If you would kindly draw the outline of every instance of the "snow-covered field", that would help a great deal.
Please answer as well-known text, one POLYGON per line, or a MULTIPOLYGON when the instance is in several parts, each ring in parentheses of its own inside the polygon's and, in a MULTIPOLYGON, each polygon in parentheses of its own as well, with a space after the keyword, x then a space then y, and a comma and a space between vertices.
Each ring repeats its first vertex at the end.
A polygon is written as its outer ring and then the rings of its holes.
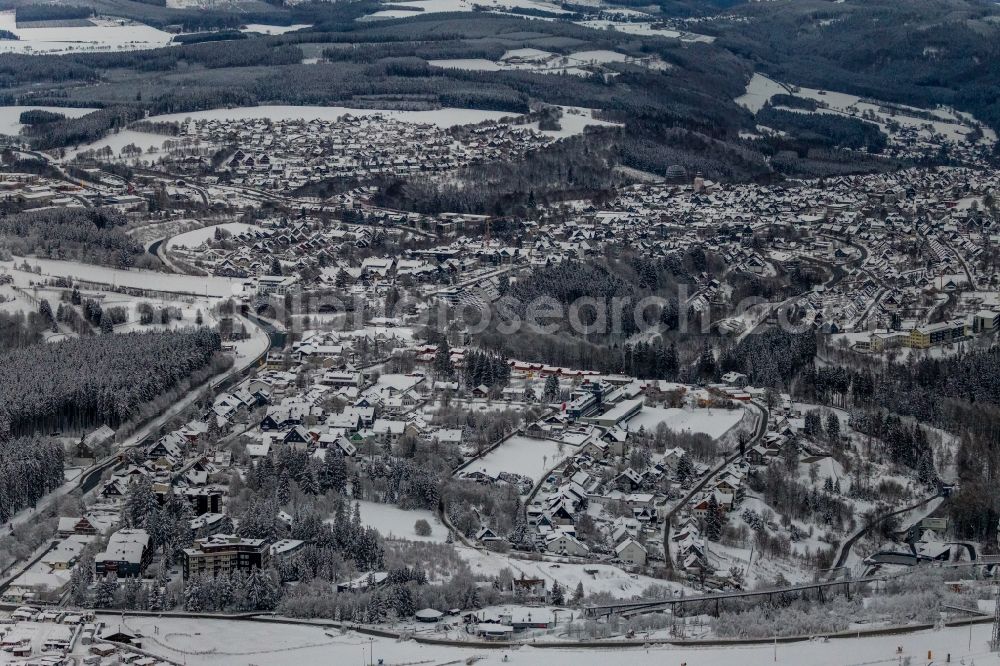
POLYGON ((481 8, 491 11, 504 11, 514 8, 531 8, 553 13, 569 13, 557 4, 545 2, 538 0, 411 0, 400 2, 390 2, 395 7, 411 8, 409 9, 391 9, 381 10, 368 15, 358 20, 373 20, 403 18, 411 17, 426 13, 457 12, 466 12, 481 8))
POLYGON ((0 52, 31 53, 51 53, 89 51, 119 51, 158 48, 169 45, 173 35, 150 26, 121 19, 105 18, 96 18, 89 20, 95 25, 74 27, 48 27, 18 28, 14 11, 0 12, 0 28, 18 35, 19 40, 0 40, 0 52))
MULTIPOLYGON (((149 117, 150 122, 183 122, 187 120, 224 120, 233 121, 262 118, 277 121, 299 120, 308 121, 315 119, 333 121, 345 115, 360 117, 377 115, 403 122, 434 125, 442 129, 519 116, 515 113, 487 110, 448 108, 423 111, 413 111, 362 109, 334 106, 266 106, 243 107, 161 115, 149 117)), ((68 151, 67 158, 71 158, 83 152, 110 147, 116 157, 124 147, 131 144, 146 152, 137 159, 153 160, 157 155, 149 153, 151 149, 161 150, 165 142, 177 141, 175 137, 126 129, 68 151)), ((612 123, 594 118, 592 109, 565 107, 560 130, 546 130, 540 132, 557 139, 582 133, 586 126, 612 126, 612 123)), ((538 131, 538 122, 532 125, 538 131)))
POLYGON ((207 240, 214 237, 215 229, 221 228, 235 235, 242 233, 255 227, 246 223, 234 222, 218 225, 214 225, 192 230, 170 238, 165 244, 166 249, 172 249, 176 247, 184 247, 191 249, 198 247, 207 240))
POLYGON ((509 438, 501 445, 479 460, 470 465, 464 472, 484 471, 488 473, 510 472, 530 478, 537 483, 547 471, 554 467, 562 460, 573 453, 574 447, 562 444, 562 452, 556 442, 515 435, 509 438))
POLYGON ((789 90, 787 86, 772 80, 765 76, 755 73, 748 83, 744 94, 736 99, 736 103, 755 113, 761 110, 772 97, 779 94, 788 94, 789 90))
POLYGON ((587 126, 615 126, 615 123, 593 118, 593 110, 577 107, 568 107, 564 106, 559 130, 540 130, 537 123, 530 124, 532 128, 541 133, 558 139, 581 134, 587 126))
POLYGON ((505 68, 502 65, 490 60, 480 58, 478 59, 459 59, 429 60, 428 64, 446 69, 458 69, 470 71, 499 71, 505 68))
MULTIPOLYGON (((427 61, 432 65, 448 69, 460 69, 470 71, 503 71, 518 70, 544 74, 590 76, 593 72, 588 66, 628 62, 629 58, 624 54, 609 50, 596 50, 575 52, 564 56, 554 53, 531 48, 509 51, 497 62, 484 59, 452 59, 427 61)), ((632 59, 632 62, 654 69, 666 69, 669 65, 661 60, 651 58, 642 60, 632 59)))
MULTIPOLYGON (((360 117, 377 115, 403 122, 435 125, 443 129, 459 125, 471 124, 519 115, 506 112, 468 109, 446 108, 424 111, 413 111, 362 109, 334 106, 319 106, 267 105, 263 106, 228 108, 153 116, 147 119, 152 122, 183 122, 187 120, 220 120, 237 121, 247 119, 266 119, 277 122, 295 120, 317 120, 334 121, 345 115, 360 117)), ((82 152, 110 147, 117 156, 126 145, 133 144, 148 153, 151 148, 161 149, 165 142, 178 140, 170 136, 126 129, 107 136, 92 143, 83 145, 67 152, 67 157, 71 158, 82 152)), ((140 159, 151 159, 156 155, 143 155, 140 159)))
POLYGON ((198 276, 171 274, 136 269, 128 270, 119 270, 104 266, 59 260, 30 258, 26 260, 18 258, 14 261, 0 261, 0 270, 5 269, 13 275, 16 283, 26 286, 28 281, 39 279, 37 275, 13 269, 15 262, 19 267, 26 261, 32 267, 41 266, 41 277, 66 277, 103 284, 120 285, 143 289, 159 290, 213 297, 232 297, 240 287, 240 280, 211 276, 198 276))
POLYGON ((31 310, 35 309, 33 305, 29 303, 9 285, 0 285, 0 312, 12 313, 23 312, 26 308, 31 310))
POLYGON ((277 25, 255 24, 247 24, 241 30, 242 32, 253 33, 259 33, 269 35, 279 35, 307 28, 312 27, 312 24, 294 24, 286 26, 277 25))
POLYGON ((419 541, 444 543, 447 538, 447 528, 441 523, 433 512, 428 510, 405 510, 393 505, 383 504, 367 501, 358 501, 362 523, 378 530, 383 537, 419 541), (417 536, 414 530, 415 522, 420 519, 424 519, 431 525, 432 533, 428 536, 417 536))
MULTIPOLYGON (((822 106, 816 112, 859 117, 866 113, 865 119, 878 125, 891 136, 892 132, 888 128, 889 122, 916 130, 928 138, 933 134, 940 134, 951 141, 962 142, 971 130, 968 118, 952 110, 943 108, 925 109, 896 105, 899 111, 891 113, 879 103, 868 102, 857 96, 845 93, 799 87, 792 88, 756 72, 747 85, 746 92, 734 101, 756 114, 775 94, 791 94, 797 97, 814 100, 822 106), (930 120, 918 116, 925 113, 931 113, 937 120, 930 120), (907 110, 913 111, 914 115, 907 115, 907 110)), ((984 127, 981 143, 992 144, 997 138, 994 131, 984 127)), ((809 111, 797 109, 787 109, 792 111, 808 113, 809 111)))
POLYGON ((235 120, 265 118, 273 121, 294 120, 303 120, 307 121, 315 119, 332 121, 344 115, 361 116, 379 115, 405 122, 432 124, 442 128, 447 128, 459 125, 477 123, 486 120, 494 120, 507 116, 518 115, 504 112, 468 109, 446 108, 427 111, 411 111, 363 109, 333 106, 312 106, 271 105, 267 106, 243 107, 152 116, 148 120, 152 122, 211 119, 218 120, 235 120))
POLYGON ((715 408, 701 409, 644 407, 641 412, 626 422, 630 431, 635 431, 644 426, 647 432, 654 432, 660 423, 664 423, 671 431, 690 433, 704 433, 715 439, 719 438, 742 419, 744 413, 742 409, 729 410, 715 408))
MULTIPOLYGON (((561 666, 604 666, 621 662, 639 666, 687 665, 692 666, 758 666, 781 664, 800 666, 860 666, 864 664, 900 664, 908 657, 916 664, 936 663, 944 663, 947 655, 956 663, 996 666, 1000 661, 995 653, 989 653, 990 624, 975 625, 970 628, 958 627, 879 637, 803 641, 789 644, 731 645, 708 647, 684 647, 661 645, 633 648, 558 649, 524 646, 514 650, 437 646, 337 631, 332 629, 302 625, 252 623, 236 620, 216 620, 161 617, 126 617, 123 622, 121 615, 106 614, 98 616, 111 630, 126 629, 143 633, 145 649, 189 666, 245 666, 249 663, 273 666, 299 666, 307 664, 416 664, 475 663, 486 666, 499 664, 561 666)), ((0 663, 13 663, 13 657, 0 651, 0 663)))
POLYGON ((44 110, 62 114, 70 118, 76 118, 96 110, 91 108, 79 108, 59 107, 37 106, 0 106, 0 134, 15 136, 18 135, 24 126, 19 121, 20 115, 23 111, 32 110, 44 110))
POLYGON ((111 148, 115 156, 119 155, 124 147, 131 144, 136 146, 144 152, 149 152, 151 148, 160 149, 166 141, 176 141, 176 138, 160 134, 125 129, 106 136, 92 143, 79 146, 66 151, 67 158, 72 158, 85 151, 103 149, 107 147, 111 148))
POLYGON ((578 21, 579 25, 596 29, 610 29, 629 34, 647 36, 658 36, 681 39, 681 41, 711 43, 716 39, 711 36, 675 30, 668 28, 658 28, 648 22, 619 22, 603 20, 578 21))

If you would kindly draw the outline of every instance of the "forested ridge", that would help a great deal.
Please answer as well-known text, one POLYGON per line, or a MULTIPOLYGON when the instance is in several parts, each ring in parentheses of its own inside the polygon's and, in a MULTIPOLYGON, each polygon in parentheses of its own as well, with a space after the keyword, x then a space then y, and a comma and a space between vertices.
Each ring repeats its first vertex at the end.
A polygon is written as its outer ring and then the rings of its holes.
POLYGON ((128 333, 69 340, 19 349, 0 355, 0 365, 4 370, 4 380, 0 384, 0 430, 15 434, 68 429, 78 430, 106 424, 116 426, 136 415, 140 407, 200 371, 210 367, 222 345, 218 333, 207 329, 176 332, 128 333))
POLYGON ((784 82, 926 107, 945 104, 967 111, 995 129, 1000 129, 1000 69, 996 68, 999 30, 996 6, 971 0, 867 0, 863 2, 834 3, 811 0, 780 0, 766 3, 749 3, 729 11, 737 18, 706 23, 700 28, 718 35, 717 45, 756 62, 764 72, 784 82))

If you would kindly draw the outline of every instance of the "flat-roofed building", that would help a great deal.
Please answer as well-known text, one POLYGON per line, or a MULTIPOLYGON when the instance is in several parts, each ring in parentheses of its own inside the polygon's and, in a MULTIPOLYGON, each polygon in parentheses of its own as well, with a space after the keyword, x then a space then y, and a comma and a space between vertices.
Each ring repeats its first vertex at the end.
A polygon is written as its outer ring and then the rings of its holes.
POLYGON ((269 562, 270 552, 267 542, 262 539, 249 539, 227 534, 215 534, 209 537, 195 540, 193 547, 184 550, 184 577, 187 578, 192 575, 209 573, 216 577, 221 573, 226 575, 235 570, 249 571, 255 568, 266 568, 269 562))

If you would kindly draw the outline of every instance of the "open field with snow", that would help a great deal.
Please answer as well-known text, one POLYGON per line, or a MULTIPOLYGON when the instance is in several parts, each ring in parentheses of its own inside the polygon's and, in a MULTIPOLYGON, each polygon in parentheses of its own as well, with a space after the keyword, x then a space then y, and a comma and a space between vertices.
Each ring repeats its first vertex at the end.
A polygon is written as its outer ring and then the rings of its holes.
POLYGON ((547 12, 560 14, 569 13, 556 3, 544 2, 540 0, 412 0, 401 2, 390 2, 393 8, 378 11, 358 19, 364 21, 406 18, 425 14, 447 12, 469 12, 478 9, 501 12, 514 8, 525 8, 542 10, 547 12))
POLYGON ((406 510, 393 505, 383 504, 367 501, 358 501, 362 523, 378 530, 383 537, 419 541, 443 543, 447 540, 447 528, 441 523, 433 512, 428 510, 406 510), (424 519, 430 524, 432 531, 430 536, 418 536, 414 530, 414 523, 420 519, 424 519))
POLYGON ((790 88, 756 72, 748 83, 744 94, 736 99, 736 103, 755 113, 761 110, 772 97, 779 94, 788 94, 790 88))
POLYGON ((509 438, 497 448, 464 470, 466 472, 483 471, 493 474, 507 472, 521 475, 530 478, 537 483, 545 473, 565 458, 573 453, 574 447, 563 445, 560 453, 560 445, 553 441, 537 439, 516 435, 509 438))
POLYGON ((84 144, 66 151, 66 157, 70 159, 83 152, 92 150, 96 151, 110 148, 115 156, 119 155, 125 146, 134 145, 139 148, 145 153, 159 151, 167 141, 177 141, 176 137, 127 129, 109 134, 98 140, 88 144, 84 144))
POLYGON ((44 277, 64 277, 105 284, 126 286, 141 289, 159 290, 211 297, 228 297, 234 295, 234 289, 239 290, 240 280, 211 276, 195 276, 163 273, 136 269, 128 270, 120 270, 104 266, 59 260, 30 258, 17 258, 13 261, 0 261, 0 270, 4 269, 13 275, 16 284, 27 286, 27 282, 44 277), (14 264, 21 266, 26 261, 32 267, 39 266, 42 274, 27 273, 20 270, 14 270, 14 264))
MULTIPOLYGON (((951 662, 992 666, 1000 664, 997 655, 989 653, 990 624, 975 625, 970 628, 958 627, 879 637, 802 641, 790 644, 730 645, 710 647, 652 646, 637 648, 558 649, 524 646, 514 650, 422 645, 414 642, 368 636, 319 627, 281 624, 268 625, 235 620, 215 620, 160 617, 126 617, 123 623, 120 615, 107 614, 98 616, 111 630, 124 629, 143 633, 145 649, 189 666, 245 666, 249 663, 276 666, 337 663, 356 664, 381 661, 386 664, 429 664, 460 663, 474 657, 481 666, 500 664, 562 666, 605 666, 609 663, 627 663, 633 666, 663 666, 669 664, 687 664, 691 666, 763 666, 767 664, 786 664, 792 666, 855 666, 863 664, 897 664, 909 656, 915 664, 925 664, 929 652, 934 663, 942 663, 950 653, 951 662)), ((10 654, 0 652, 0 663, 12 663, 10 654)))
POLYGON ((440 67, 446 69, 457 69, 469 71, 500 71, 505 69, 502 65, 494 61, 482 58, 476 58, 472 59, 459 59, 429 60, 428 64, 436 67, 440 67))
POLYGON ((609 50, 582 51, 564 55, 530 48, 508 51, 498 62, 485 59, 452 59, 427 61, 431 65, 447 69, 460 69, 470 71, 529 71, 542 74, 591 76, 595 67, 612 63, 630 63, 658 70, 666 69, 670 66, 658 58, 635 59, 618 52, 609 50))
POLYGON ((560 130, 540 130, 538 121, 528 126, 543 134, 558 139, 580 134, 589 126, 615 126, 615 123, 593 118, 593 110, 579 107, 561 107, 564 113, 560 119, 560 130))
POLYGON ((89 20, 94 25, 73 27, 42 27, 18 28, 14 11, 0 12, 0 28, 18 35, 19 40, 0 40, 0 53, 62 53, 86 51, 121 51, 158 48, 168 45, 172 40, 172 35, 147 25, 116 18, 95 18, 89 20))
POLYGON ((654 408, 644 407, 641 412, 627 422, 628 429, 633 432, 644 426, 645 430, 653 433, 661 422, 674 432, 695 433, 704 433, 716 440, 742 419, 744 413, 742 409, 729 410, 721 409, 654 408))
POLYGON ((172 249, 178 247, 194 248, 199 246, 207 240, 213 238, 216 229, 221 228, 235 235, 242 233, 255 227, 246 223, 235 222, 208 226, 186 232, 170 238, 165 244, 166 249, 172 249))
MULTIPOLYGON (((148 118, 149 122, 177 122, 205 120, 236 121, 251 119, 267 119, 275 122, 300 120, 305 121, 317 120, 334 121, 345 115, 360 117, 378 116, 408 123, 433 125, 442 129, 520 115, 506 112, 470 109, 446 108, 423 111, 409 111, 351 108, 339 106, 323 106, 266 105, 262 106, 227 108, 159 115, 148 118)), ((136 159, 154 159, 165 143, 178 141, 178 137, 125 129, 67 151, 67 158, 71 158, 83 152, 110 148, 116 157, 124 147, 131 144, 139 148, 145 153, 136 159)), ((202 143, 207 149, 211 144, 202 143)))
MULTIPOLYGON (((947 108, 923 109, 894 104, 892 109, 877 102, 867 101, 858 96, 845 93, 791 86, 773 80, 756 72, 747 85, 746 92, 734 101, 756 114, 776 94, 789 94, 816 102, 821 106, 814 112, 857 117, 876 124, 891 137, 893 133, 889 127, 890 123, 901 127, 915 130, 928 139, 934 134, 939 134, 954 142, 962 142, 972 129, 967 116, 947 108), (934 118, 920 117, 929 114, 934 118)), ((991 128, 983 128, 983 138, 979 141, 988 145, 996 142, 996 134, 991 128)), ((810 111, 799 109, 785 109, 793 112, 810 113, 810 111)))
POLYGON ((285 26, 277 25, 255 24, 246 24, 241 30, 242 32, 253 33, 257 33, 269 35, 279 35, 311 27, 311 24, 294 24, 285 26))
POLYGON ((0 134, 15 136, 19 135, 24 126, 21 124, 19 119, 22 112, 30 110, 44 110, 62 114, 70 118, 76 118, 96 110, 91 108, 77 108, 61 107, 39 106, 0 106, 0 134))
POLYGON ((666 28, 655 27, 653 23, 645 22, 621 22, 601 20, 578 21, 579 25, 596 29, 609 29, 629 34, 645 36, 657 36, 680 39, 681 41, 711 43, 716 39, 711 36, 666 28))

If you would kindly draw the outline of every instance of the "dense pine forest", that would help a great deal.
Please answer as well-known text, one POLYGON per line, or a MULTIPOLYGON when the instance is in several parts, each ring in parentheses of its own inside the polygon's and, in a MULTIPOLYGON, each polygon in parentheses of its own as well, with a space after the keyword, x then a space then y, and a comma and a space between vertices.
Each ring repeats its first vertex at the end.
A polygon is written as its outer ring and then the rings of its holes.
POLYGON ((134 333, 101 336, 30 347, 12 351, 0 356, 0 364, 4 369, 4 380, 0 385, 0 428, 13 435, 64 430, 81 430, 106 423, 114 427, 139 414, 141 407, 189 379, 193 383, 225 362, 215 354, 222 348, 218 334, 207 329, 176 332, 134 333))
POLYGON ((144 246, 125 233, 123 227, 128 221, 123 214, 113 208, 49 208, 0 217, 0 246, 5 246, 16 256, 36 255, 40 257, 75 260, 126 267, 134 265, 136 259, 145 253, 144 246))
POLYGON ((10 438, 0 432, 0 523, 5 522, 19 510, 28 506, 32 506, 46 494, 60 486, 64 481, 63 466, 64 450, 62 445, 58 442, 33 436, 18 438, 10 438))

